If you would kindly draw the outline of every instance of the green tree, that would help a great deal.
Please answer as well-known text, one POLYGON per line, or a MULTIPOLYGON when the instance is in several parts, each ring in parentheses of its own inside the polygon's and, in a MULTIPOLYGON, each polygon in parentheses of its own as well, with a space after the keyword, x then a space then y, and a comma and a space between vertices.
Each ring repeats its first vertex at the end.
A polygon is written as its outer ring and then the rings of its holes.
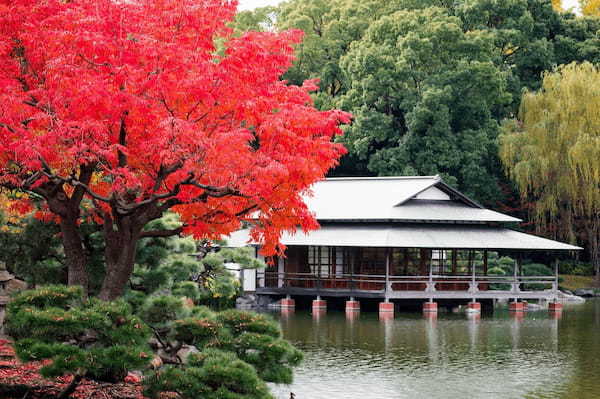
POLYGON ((10 224, 4 216, 0 214, 0 223, 7 228, 0 230, 0 259, 16 277, 25 281, 32 286, 40 283, 47 284, 57 284, 66 281, 66 269, 64 265, 64 256, 62 250, 58 226, 52 222, 46 223, 31 217, 22 218, 17 226, 10 224))
POLYGON ((600 279, 600 115, 600 69, 588 62, 581 64, 574 63, 560 67, 556 71, 545 74, 541 90, 534 92, 526 92, 523 96, 518 119, 508 122, 500 139, 501 147, 500 155, 509 175, 517 184, 524 200, 532 200, 534 204, 534 217, 539 226, 543 227, 551 223, 557 226, 560 235, 572 241, 578 238, 586 245, 598 279, 600 279))
POLYGON ((168 296, 156 296, 148 298, 140 310, 141 317, 155 332, 157 352, 168 366, 148 378, 145 382, 147 395, 154 398, 161 392, 177 392, 182 398, 189 399, 200 397, 213 398, 244 398, 249 399, 272 398, 263 382, 290 383, 292 379, 292 368, 302 360, 302 354, 282 338, 280 329, 276 322, 267 316, 233 309, 216 313, 205 307, 189 306, 182 299, 168 296))
POLYGON ((491 201, 499 195, 495 175, 495 141, 499 127, 494 117, 494 110, 507 104, 511 100, 506 88, 506 75, 493 62, 493 41, 479 32, 464 32, 459 18, 448 14, 447 10, 433 7, 421 10, 400 11, 381 18, 370 26, 361 41, 354 43, 351 49, 341 60, 341 66, 347 73, 351 86, 341 100, 342 107, 354 111, 355 120, 344 139, 352 152, 368 160, 368 169, 380 175, 443 174, 448 181, 482 200, 491 201))
POLYGON ((73 374, 72 382, 59 396, 69 397, 83 377, 100 381, 117 382, 122 380, 130 370, 144 370, 146 375, 143 381, 148 396, 156 397, 162 392, 174 392, 187 399, 197 398, 272 399, 265 382, 292 383, 292 369, 302 360, 302 354, 282 337, 281 328, 269 316, 230 309, 217 313, 204 306, 195 306, 184 298, 167 295, 153 295, 146 297, 134 312, 132 307, 122 299, 110 302, 101 301, 95 298, 84 300, 81 287, 56 286, 43 287, 19 293, 7 308, 6 330, 14 339, 17 356, 23 361, 51 360, 40 369, 41 375, 49 378, 73 374), (152 361, 153 369, 144 369, 152 361))
MULTIPOLYGON (((249 248, 226 248, 226 242, 197 241, 190 237, 171 236, 147 238, 142 239, 137 249, 136 264, 130 283, 130 290, 126 293, 127 297, 134 305, 142 300, 147 295, 155 293, 165 293, 189 298, 199 305, 206 305, 219 310, 231 307, 239 293, 240 285, 238 278, 226 268, 228 263, 235 263, 241 268, 263 268, 267 266, 253 256, 253 250, 249 248)), ((180 223, 175 214, 168 214, 162 218, 149 224, 148 228, 156 230, 172 229, 180 223)))
POLYGON ((600 19, 556 11, 549 0, 331 0, 291 0, 266 11, 260 10, 238 19, 239 29, 267 27, 271 29, 297 28, 305 31, 305 40, 298 47, 296 63, 284 77, 294 83, 311 78, 321 78, 320 91, 314 95, 319 107, 341 106, 356 116, 344 139, 350 151, 333 174, 342 175, 430 174, 439 173, 479 200, 494 205, 499 201, 509 201, 511 188, 502 193, 498 186, 511 185, 503 174, 497 154, 498 122, 517 113, 523 88, 538 89, 541 83, 541 74, 557 65, 578 61, 600 62, 600 19), (413 30, 401 29, 399 20, 395 26, 391 19, 400 19, 407 25, 411 19, 422 23, 413 30), (444 40, 443 34, 456 34, 456 41, 444 40), (384 53, 378 54, 378 46, 382 46, 384 53), (425 11, 433 6, 437 12, 425 11))
POLYGON ((96 380, 114 382, 122 380, 130 369, 140 369, 150 361, 150 347, 146 344, 151 330, 138 318, 132 315, 130 306, 122 300, 110 303, 92 299, 84 301, 82 287, 48 286, 43 288, 21 292, 8 304, 6 324, 7 333, 15 340, 15 352, 22 361, 36 361, 48 359, 52 361, 41 368, 40 373, 46 377, 56 377, 68 374, 74 375, 72 382, 58 397, 68 397, 83 377, 96 380))

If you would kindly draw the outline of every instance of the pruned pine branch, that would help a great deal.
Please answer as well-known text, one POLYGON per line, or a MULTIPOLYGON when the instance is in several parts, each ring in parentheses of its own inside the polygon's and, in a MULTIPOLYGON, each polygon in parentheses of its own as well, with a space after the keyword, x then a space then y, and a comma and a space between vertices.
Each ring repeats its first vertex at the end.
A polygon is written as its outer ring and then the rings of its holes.
POLYGON ((152 238, 169 237, 173 236, 178 235, 183 231, 183 227, 184 226, 173 229, 167 229, 159 230, 145 231, 140 234, 140 238, 152 238))

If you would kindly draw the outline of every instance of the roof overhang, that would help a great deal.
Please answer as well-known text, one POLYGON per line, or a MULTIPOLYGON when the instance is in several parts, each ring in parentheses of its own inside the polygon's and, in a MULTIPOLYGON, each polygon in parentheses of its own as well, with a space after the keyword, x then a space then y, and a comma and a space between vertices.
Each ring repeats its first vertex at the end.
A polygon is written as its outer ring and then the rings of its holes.
MULTIPOLYGON (((473 225, 451 225, 365 224, 339 224, 337 225, 324 225, 320 229, 306 233, 300 231, 294 234, 284 234, 280 242, 287 246, 304 246, 308 245, 319 246, 372 247, 444 249, 503 250, 526 251, 577 251, 583 248, 501 227, 473 225)), ((248 232, 244 230, 232 234, 229 246, 239 246, 250 243, 248 232)))

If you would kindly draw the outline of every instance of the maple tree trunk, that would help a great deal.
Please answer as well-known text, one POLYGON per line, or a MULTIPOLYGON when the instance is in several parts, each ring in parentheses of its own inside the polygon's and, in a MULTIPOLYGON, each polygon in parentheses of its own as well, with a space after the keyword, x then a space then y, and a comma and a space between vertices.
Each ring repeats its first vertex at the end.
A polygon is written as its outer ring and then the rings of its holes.
POLYGON ((68 285, 79 285, 83 287, 85 295, 87 295, 88 285, 88 277, 86 268, 87 258, 77 223, 77 219, 61 217, 60 227, 67 265, 68 267, 68 285))
POLYGON ((99 294, 99 298, 106 301, 110 301, 118 298, 122 295, 132 273, 134 267, 137 243, 140 237, 136 234, 116 232, 105 237, 106 243, 105 256, 106 268, 106 272, 101 289, 99 294))

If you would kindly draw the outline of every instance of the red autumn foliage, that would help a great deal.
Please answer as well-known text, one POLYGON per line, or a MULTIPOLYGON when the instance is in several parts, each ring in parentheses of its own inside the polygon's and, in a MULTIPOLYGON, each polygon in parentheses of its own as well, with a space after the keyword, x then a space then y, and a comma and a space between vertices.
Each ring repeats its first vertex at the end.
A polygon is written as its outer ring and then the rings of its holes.
MULTIPOLYGON (((265 255, 275 253, 281 232, 288 230, 317 228, 317 223, 301 199, 313 182, 320 180, 346 150, 331 140, 351 117, 342 111, 320 111, 314 108, 309 92, 317 88, 315 81, 308 81, 301 87, 287 84, 279 78, 293 63, 293 46, 301 41, 302 31, 247 33, 237 38, 227 26, 235 14, 237 3, 231 0, 73 0, 0 0, 0 187, 33 193, 45 200, 49 211, 74 228, 83 203, 94 221, 105 225, 108 245, 112 241, 122 244, 107 250, 108 276, 129 267, 132 243, 144 235, 142 227, 171 208, 181 216, 184 232, 199 238, 218 238, 239 228, 242 221, 252 221, 254 239, 264 244, 265 255)), ((75 235, 66 243, 67 257, 82 257, 75 235)), ((71 231, 62 226, 67 240, 71 231)))
MULTIPOLYGON (((54 398, 71 382, 72 376, 67 376, 54 379, 45 379, 38 373, 44 362, 34 362, 22 363, 17 360, 13 349, 9 341, 0 339, 0 388, 1 393, 4 389, 3 397, 8 397, 9 392, 18 393, 19 397, 36 398, 54 398), (22 390, 14 389, 10 391, 10 387, 22 387, 22 390), (23 389, 27 392, 26 396, 22 393, 23 389)), ((70 397, 76 399, 144 399, 142 393, 141 378, 130 373, 123 383, 112 384, 108 383, 101 383, 86 379, 81 380, 74 393, 70 397)))

